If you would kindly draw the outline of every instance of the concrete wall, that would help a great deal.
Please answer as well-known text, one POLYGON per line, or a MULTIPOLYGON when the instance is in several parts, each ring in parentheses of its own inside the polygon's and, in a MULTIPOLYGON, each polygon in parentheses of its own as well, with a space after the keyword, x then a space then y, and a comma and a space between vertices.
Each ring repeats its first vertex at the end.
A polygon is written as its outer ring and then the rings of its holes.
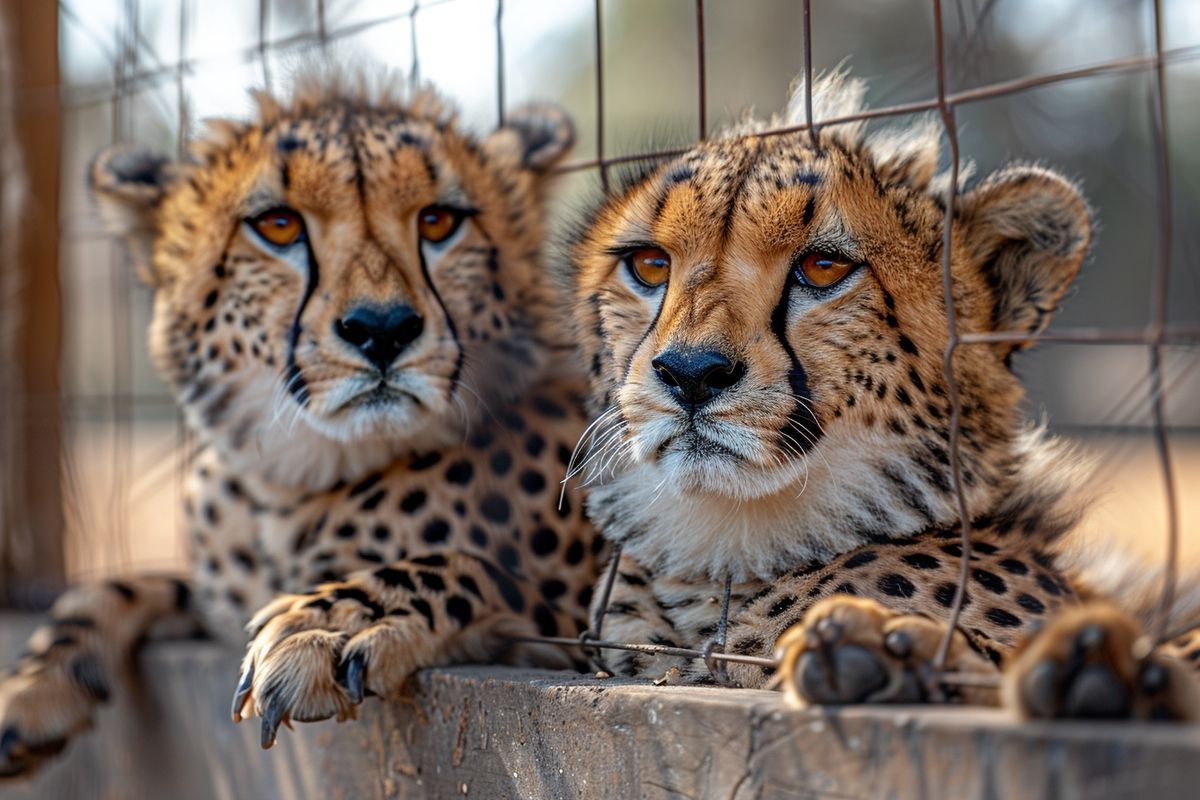
MULTIPOLYGON (((238 655, 203 642, 150 646, 140 659, 143 691, 104 710, 97 730, 71 747, 64 761, 21 789, 0 788, 2 798, 462 798, 791 798, 1190 798, 1200 795, 1200 727, 1082 724, 1015 726, 999 712, 956 709, 865 708, 836 711, 786 709, 773 692, 659 687, 560 673, 472 667, 428 671, 418 676, 412 700, 387 703, 367 701, 357 722, 298 725, 296 732, 281 731, 279 745, 266 753, 257 748, 257 726, 228 722, 228 701, 237 676, 238 655)), ((11 656, 10 641, 29 621, 0 618, 2 652, 11 656)))

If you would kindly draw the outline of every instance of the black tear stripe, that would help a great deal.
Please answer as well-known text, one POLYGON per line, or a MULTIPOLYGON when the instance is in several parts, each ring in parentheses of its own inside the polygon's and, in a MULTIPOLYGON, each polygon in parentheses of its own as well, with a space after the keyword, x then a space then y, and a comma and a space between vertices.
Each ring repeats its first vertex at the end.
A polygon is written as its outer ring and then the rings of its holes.
POLYGON ((319 267, 310 239, 306 239, 305 244, 308 266, 304 293, 293 320, 288 337, 288 350, 284 378, 287 391, 294 396, 301 407, 307 405, 310 395, 307 385, 295 360, 295 351, 302 328, 301 317, 319 282, 319 267))
POLYGON ((795 404, 780 432, 781 441, 785 435, 790 433, 803 454, 813 448, 822 436, 822 431, 811 408, 812 398, 807 385, 807 376, 787 338, 787 315, 792 291, 796 281, 793 273, 790 269, 782 294, 772 314, 771 325, 772 331, 790 360, 791 367, 788 372, 789 385, 796 398, 795 404))

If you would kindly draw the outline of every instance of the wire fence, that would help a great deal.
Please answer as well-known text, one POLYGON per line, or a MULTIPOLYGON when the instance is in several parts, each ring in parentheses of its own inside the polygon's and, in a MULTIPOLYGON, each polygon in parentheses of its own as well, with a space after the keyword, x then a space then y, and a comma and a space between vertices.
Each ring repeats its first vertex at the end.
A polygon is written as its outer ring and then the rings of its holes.
MULTIPOLYGON (((933 113, 940 119, 949 148, 951 181, 944 217, 942 279, 948 337, 943 368, 950 401, 950 459, 962 534, 961 575, 950 615, 953 623, 961 612, 972 540, 959 457, 961 402, 951 363, 960 348, 1006 342, 1040 341, 1079 345, 1127 345, 1145 348, 1151 420, 1166 512, 1167 567, 1154 636, 1162 639, 1174 596, 1180 538, 1179 493, 1168 433, 1166 401, 1170 387, 1164 379, 1164 347, 1200 345, 1200 323, 1171 324, 1168 317, 1172 255, 1172 176, 1167 131, 1166 67, 1200 61, 1200 45, 1166 48, 1162 0, 1147 0, 1152 19, 1154 52, 951 91, 942 1, 931 0, 937 94, 924 100, 888 105, 833 119, 812 119, 813 29, 812 0, 803 0, 801 41, 805 82, 805 123, 754 134, 772 136, 811 132, 841 124, 933 113), (949 262, 952 228, 960 168, 958 111, 967 106, 1054 85, 1122 74, 1148 74, 1152 84, 1151 128, 1153 132, 1157 222, 1149 320, 1144 326, 1057 327, 1032 336, 1024 332, 963 333, 958 328, 949 262)), ((114 142, 126 135, 136 93, 173 88, 178 119, 177 151, 183 154, 192 117, 187 80, 211 66, 213 58, 188 52, 191 9, 199 0, 180 0, 176 58, 160 58, 138 28, 140 0, 121 0, 115 42, 96 34, 96 46, 112 56, 112 86, 63 93, 57 102, 65 112, 107 108, 114 142)), ((273 15, 280 13, 277 2, 258 0, 258 40, 233 53, 233 58, 255 69, 269 90, 276 79, 271 56, 283 50, 315 49, 325 53, 332 44, 403 19, 411 31, 409 75, 417 81, 422 76, 420 29, 423 13, 458 0, 415 0, 401 11, 343 25, 331 24, 327 0, 314 0, 315 29, 271 38, 273 15)), ((610 169, 632 163, 667 159, 685 153, 688 146, 610 154, 607 135, 605 12, 603 0, 593 0, 595 156, 571 161, 557 168, 562 174, 594 173, 603 192, 610 191, 610 169)), ((64 413, 103 408, 115 424, 134 420, 140 408, 174 409, 166 392, 133 391, 134 358, 130 347, 135 335, 129 316, 112 318, 112 392, 98 396, 67 395, 64 413)), ((604 575, 598 612, 580 639, 534 637, 541 642, 634 651, 701 660, 721 679, 725 661, 775 666, 771 659, 722 652, 729 613, 730 583, 725 583, 720 626, 712 644, 701 650, 603 639, 604 615, 615 577, 618 551, 604 575)), ((694 2, 696 129, 692 142, 706 139, 710 131, 705 1, 694 2)), ((176 421, 176 438, 161 443, 151 460, 148 482, 180 481, 190 443, 183 425, 176 421)), ((504 0, 494 0, 496 119, 503 121, 509 96, 504 0)), ((112 449, 111 472, 123 492, 133 485, 134 460, 130 442, 117 437, 112 449)), ((127 270, 113 269, 107 289, 112 309, 124 308, 133 289, 127 270)), ((87 34, 93 26, 65 1, 60 7, 61 19, 87 34)), ((96 241, 98 234, 65 222, 61 228, 62 241, 96 241)), ((113 497, 114 528, 128 524, 121 510, 129 497, 113 497)), ((948 683, 967 678, 942 674, 938 680, 948 683)), ((939 667, 944 661, 949 635, 939 651, 939 667)))

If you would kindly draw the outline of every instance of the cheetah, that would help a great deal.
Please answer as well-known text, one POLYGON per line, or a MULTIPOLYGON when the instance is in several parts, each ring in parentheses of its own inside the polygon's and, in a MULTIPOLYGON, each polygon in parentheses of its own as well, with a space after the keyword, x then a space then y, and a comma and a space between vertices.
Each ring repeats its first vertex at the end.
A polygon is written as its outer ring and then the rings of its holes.
POLYGON ((559 318, 565 305, 542 261, 543 200, 554 168, 573 144, 573 125, 557 107, 533 105, 510 111, 496 131, 478 140, 458 128, 452 107, 431 90, 330 75, 301 78, 287 99, 258 93, 256 120, 214 122, 178 163, 127 147, 103 151, 90 169, 90 182, 104 218, 127 239, 155 296, 150 351, 199 443, 184 501, 193 567, 190 576, 135 576, 74 587, 62 596, 18 663, 0 682, 0 775, 33 772, 87 726, 136 641, 164 627, 210 634, 247 649, 232 711, 234 719, 260 716, 262 744, 269 747, 283 722, 351 717, 366 695, 396 696, 415 669, 484 658, 562 668, 573 663, 568 650, 509 641, 524 634, 576 636, 584 627, 601 539, 593 536, 577 495, 560 496, 557 485, 583 426, 586 382, 559 318))
MULTIPOLYGON (((1047 323, 1091 247, 1092 213, 1076 185, 1044 166, 1009 165, 972 186, 960 180, 950 240, 954 301, 960 333, 1015 332, 1015 338, 955 349, 952 367, 961 400, 961 472, 973 541, 963 612, 949 642, 947 667, 966 679, 936 687, 928 680, 956 593, 962 552, 950 457, 950 389, 942 374, 948 337, 942 285, 943 224, 950 181, 938 171, 939 126, 932 120, 868 135, 861 121, 772 136, 764 131, 805 122, 803 85, 773 120, 747 119, 725 134, 631 176, 598 205, 572 242, 574 317, 590 380, 595 427, 588 512, 599 533, 621 548, 603 638, 699 649, 711 648, 722 626, 723 591, 730 595, 725 648, 733 653, 779 659, 780 669, 730 663, 727 680, 747 688, 779 683, 794 701, 808 703, 957 701, 1008 705, 1027 717, 1118 717, 1194 719, 1200 711, 1200 691, 1186 663, 1200 660, 1200 649, 1185 636, 1148 653, 1135 646, 1142 628, 1127 612, 1099 601, 1063 553, 1086 504, 1077 489, 1088 481, 1071 449, 1020 418, 1022 390, 1011 361, 1047 323)), ((850 117, 863 110, 864 84, 839 71, 813 83, 812 102, 816 120, 850 117)), ((606 656, 610 672, 712 681, 696 662, 635 651, 606 656)))

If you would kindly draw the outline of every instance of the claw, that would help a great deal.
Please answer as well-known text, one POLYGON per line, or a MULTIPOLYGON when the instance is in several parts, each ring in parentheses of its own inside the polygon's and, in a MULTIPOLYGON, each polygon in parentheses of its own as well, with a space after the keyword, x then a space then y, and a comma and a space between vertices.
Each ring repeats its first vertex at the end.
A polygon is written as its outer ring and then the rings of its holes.
POLYGON ((19 742, 20 738, 15 726, 8 726, 0 736, 0 761, 7 761, 12 753, 15 744, 19 742))
POLYGON ((906 659, 910 657, 912 653, 914 644, 912 637, 909 633, 903 630, 894 630, 885 637, 885 646, 892 654, 901 659, 906 659))
POLYGON ((355 652, 339 666, 338 673, 336 679, 348 692, 351 702, 357 705, 361 703, 364 697, 365 665, 365 655, 361 652, 355 652))
POLYGON ((249 666, 243 673, 239 681, 239 683, 232 700, 231 714, 234 724, 239 723, 243 718, 241 712, 251 692, 253 680, 254 672, 253 666, 249 666))
POLYGON ((287 715, 283 703, 276 697, 272 697, 267 703, 262 712, 262 719, 260 745, 264 749, 270 749, 276 741, 276 735, 280 724, 286 721, 287 715))

